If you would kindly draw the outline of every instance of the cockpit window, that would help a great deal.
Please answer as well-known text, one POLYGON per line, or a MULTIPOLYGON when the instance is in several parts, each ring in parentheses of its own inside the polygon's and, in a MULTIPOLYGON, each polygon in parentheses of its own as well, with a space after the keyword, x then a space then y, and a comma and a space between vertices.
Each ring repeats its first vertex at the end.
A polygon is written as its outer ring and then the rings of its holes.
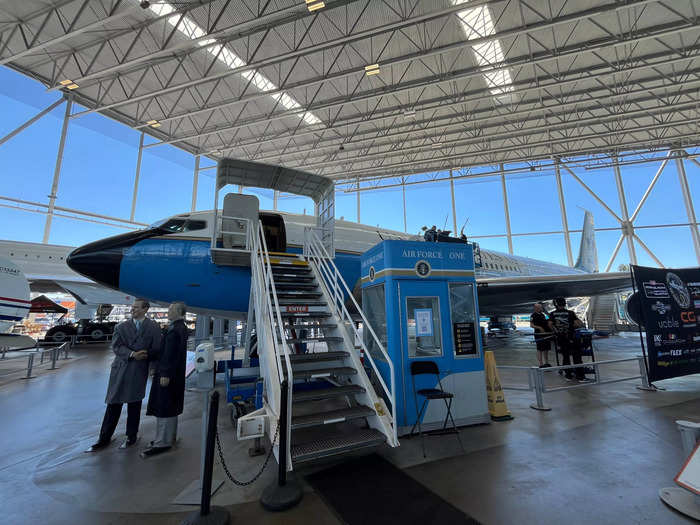
POLYGON ((159 228, 167 233, 179 233, 206 229, 206 221, 200 220, 194 220, 179 218, 174 218, 164 222, 159 228))

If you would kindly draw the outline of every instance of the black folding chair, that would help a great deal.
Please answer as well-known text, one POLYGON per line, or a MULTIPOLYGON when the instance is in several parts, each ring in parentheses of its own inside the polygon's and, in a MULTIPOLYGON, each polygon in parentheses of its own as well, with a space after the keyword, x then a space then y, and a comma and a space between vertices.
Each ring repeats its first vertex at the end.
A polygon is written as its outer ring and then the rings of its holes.
POLYGON ((442 428, 437 433, 443 434, 448 433, 455 433, 463 451, 464 449, 455 423, 451 411, 451 407, 454 394, 447 392, 443 389, 440 377, 439 369, 436 363, 432 361, 413 361, 410 368, 411 372, 416 414, 417 419, 411 430, 409 436, 413 436, 417 425, 421 438, 423 454, 426 458, 424 435, 422 431, 421 419, 429 401, 437 399, 442 399, 446 405, 447 413, 442 428), (428 388, 416 390, 415 379, 415 375, 429 374, 437 376, 439 388, 428 388), (424 398, 419 412, 417 398, 418 394, 424 398), (452 423, 452 429, 447 429, 448 418, 452 423))

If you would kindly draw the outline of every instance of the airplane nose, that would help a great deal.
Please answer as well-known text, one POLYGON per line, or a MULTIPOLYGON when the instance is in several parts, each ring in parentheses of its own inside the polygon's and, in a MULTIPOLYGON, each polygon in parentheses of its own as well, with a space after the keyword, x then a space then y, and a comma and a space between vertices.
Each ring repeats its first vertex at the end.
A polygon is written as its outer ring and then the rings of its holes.
POLYGON ((68 266, 76 272, 94 281, 114 289, 119 289, 119 277, 122 258, 123 254, 121 249, 115 250, 90 250, 85 246, 75 250, 69 254, 66 260, 68 266))
POLYGON ((70 253, 66 260, 68 266, 76 272, 96 282, 115 289, 119 289, 119 283, 121 263, 126 250, 141 240, 158 234, 157 230, 141 230, 111 237, 81 246, 70 253))

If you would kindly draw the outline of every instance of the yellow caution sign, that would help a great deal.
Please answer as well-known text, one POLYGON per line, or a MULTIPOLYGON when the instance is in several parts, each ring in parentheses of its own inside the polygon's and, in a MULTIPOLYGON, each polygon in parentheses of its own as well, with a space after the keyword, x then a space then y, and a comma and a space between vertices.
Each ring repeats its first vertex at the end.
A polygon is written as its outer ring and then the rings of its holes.
POLYGON ((514 419, 508 410, 504 393, 501 384, 497 369, 493 351, 485 351, 485 361, 486 382, 488 406, 492 420, 499 421, 509 420, 514 419))

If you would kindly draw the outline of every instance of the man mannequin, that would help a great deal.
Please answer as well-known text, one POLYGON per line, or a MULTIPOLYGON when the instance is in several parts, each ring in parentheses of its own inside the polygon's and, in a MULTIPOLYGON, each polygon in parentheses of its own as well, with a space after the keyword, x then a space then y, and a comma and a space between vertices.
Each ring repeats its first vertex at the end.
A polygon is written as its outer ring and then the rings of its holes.
POLYGON ((140 418, 141 405, 144 398, 149 368, 148 360, 156 357, 161 341, 161 329, 156 322, 145 317, 150 305, 145 299, 136 299, 131 308, 132 319, 119 324, 115 327, 112 342, 112 350, 115 356, 111 369, 106 400, 107 405, 98 441, 86 451, 92 452, 105 448, 110 442, 119 420, 123 404, 128 403, 126 439, 119 448, 127 448, 136 443, 140 418))
POLYGON ((156 437, 149 447, 142 451, 141 456, 145 458, 165 452, 171 449, 176 440, 178 415, 183 412, 184 402, 187 345, 188 334, 184 321, 186 310, 184 303, 178 302, 171 304, 168 310, 169 328, 164 338, 155 369, 148 400, 147 415, 153 415, 157 417, 157 424, 156 437))

